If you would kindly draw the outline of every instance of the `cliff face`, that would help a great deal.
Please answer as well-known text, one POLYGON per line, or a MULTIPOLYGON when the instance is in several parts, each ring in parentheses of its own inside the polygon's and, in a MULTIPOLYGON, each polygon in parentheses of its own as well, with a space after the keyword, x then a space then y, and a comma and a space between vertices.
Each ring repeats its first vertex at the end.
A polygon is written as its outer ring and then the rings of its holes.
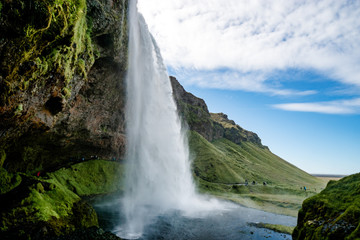
POLYGON ((178 109, 179 114, 188 125, 189 129, 199 133, 205 138, 210 141, 214 140, 215 135, 213 125, 213 123, 210 118, 210 114, 208 110, 207 106, 204 100, 196 97, 192 94, 185 91, 185 90, 176 79, 176 78, 171 76, 170 79, 173 91, 173 95, 178 109))
POLYGON ((304 201, 302 207, 298 215, 298 222, 293 234, 293 239, 354 239, 360 239, 360 173, 343 178, 338 181, 330 181, 325 189, 320 193, 304 201))
POLYGON ((207 140, 211 142, 218 139, 223 138, 227 139, 237 144, 241 144, 241 142, 251 142, 263 148, 268 148, 262 145, 261 140, 258 135, 242 128, 233 121, 228 119, 227 115, 222 113, 209 113, 207 106, 203 99, 201 99, 186 91, 174 77, 170 77, 171 82, 173 89, 173 95, 177 105, 180 116, 185 120, 191 130, 198 132, 201 135, 207 140))
POLYGON ((80 229, 98 225, 97 217, 93 208, 80 197, 96 194, 102 194, 121 190, 120 181, 123 166, 118 162, 105 160, 122 158, 125 144, 124 127, 124 77, 127 65, 127 14, 128 2, 124 0, 16 0, 0 1, 0 173, 0 235, 8 239, 43 239, 80 229))
POLYGON ((68 162, 69 160, 96 155, 102 158, 121 158, 124 152, 124 93, 123 78, 126 70, 127 58, 127 1, 120 0, 116 1, 97 0, 45 1, 37 0, 23 1, 2 1, 0 19, 0 119, 0 151, 4 167, 11 172, 22 171, 31 172, 50 169, 68 162))

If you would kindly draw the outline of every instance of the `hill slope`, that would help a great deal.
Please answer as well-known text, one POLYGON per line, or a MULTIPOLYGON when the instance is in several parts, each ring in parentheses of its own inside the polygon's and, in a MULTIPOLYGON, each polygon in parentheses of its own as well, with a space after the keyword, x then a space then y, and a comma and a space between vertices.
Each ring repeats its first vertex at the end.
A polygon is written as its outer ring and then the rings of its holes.
POLYGON ((201 99, 185 91, 175 78, 171 77, 174 93, 174 97, 177 103, 180 114, 188 125, 190 130, 189 143, 193 160, 193 167, 194 176, 200 191, 235 201, 244 205, 278 213, 296 216, 302 202, 305 198, 318 192, 325 187, 325 182, 312 176, 277 156, 270 151, 268 147, 264 146, 257 134, 242 128, 233 121, 228 119, 224 113, 209 113, 206 103, 201 99), (308 191, 303 191, 305 186, 308 191))
POLYGON ((261 183, 265 182, 270 185, 273 184, 280 186, 297 189, 302 186, 316 186, 320 181, 316 178, 303 171, 287 162, 274 154, 266 148, 262 148, 251 142, 244 142, 239 145, 234 143, 227 139, 221 138, 211 143, 195 132, 191 132, 190 145, 195 155, 194 167, 194 171, 197 176, 207 181, 221 183, 245 183, 245 180, 261 183))

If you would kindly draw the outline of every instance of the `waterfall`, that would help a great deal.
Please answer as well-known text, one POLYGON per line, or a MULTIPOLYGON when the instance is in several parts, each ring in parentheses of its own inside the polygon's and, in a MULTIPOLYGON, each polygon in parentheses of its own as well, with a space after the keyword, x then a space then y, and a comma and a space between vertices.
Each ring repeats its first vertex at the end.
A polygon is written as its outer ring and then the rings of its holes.
POLYGON ((185 132, 181 126, 181 122, 177 113, 176 105, 173 98, 171 84, 158 47, 150 33, 143 17, 137 10, 137 1, 131 0, 129 11, 129 37, 128 56, 129 64, 127 76, 127 101, 126 110, 127 132, 126 175, 123 205, 126 221, 119 231, 128 238, 135 238, 141 236, 144 226, 150 222, 152 218, 160 215, 170 209, 185 210, 196 201, 195 187, 191 177, 188 144, 185 132))

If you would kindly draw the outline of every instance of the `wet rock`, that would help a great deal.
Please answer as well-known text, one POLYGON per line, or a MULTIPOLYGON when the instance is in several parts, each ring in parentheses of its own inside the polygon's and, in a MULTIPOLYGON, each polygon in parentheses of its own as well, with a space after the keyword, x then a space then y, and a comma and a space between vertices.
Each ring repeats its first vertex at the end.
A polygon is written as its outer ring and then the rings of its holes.
POLYGON ((37 170, 50 171, 57 167, 68 163, 69 158, 81 156, 89 157, 95 155, 105 159, 113 157, 122 158, 124 154, 125 139, 124 132, 124 86, 123 82, 127 65, 127 1, 118 0, 110 1, 101 0, 59 1, 42 1, 38 0, 24 1, 4 1, 1 12, 0 69, 0 86, 2 90, 0 94, 0 148, 5 152, 1 155, 3 166, 8 172, 28 172, 32 174, 37 170), (50 19, 50 10, 60 19, 50 19))

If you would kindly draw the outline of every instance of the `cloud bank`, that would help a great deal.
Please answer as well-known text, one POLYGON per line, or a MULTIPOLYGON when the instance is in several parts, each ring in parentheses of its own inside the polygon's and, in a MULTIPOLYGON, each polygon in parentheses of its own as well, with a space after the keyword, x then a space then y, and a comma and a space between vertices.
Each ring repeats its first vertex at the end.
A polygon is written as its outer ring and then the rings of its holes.
POLYGON ((293 103, 279 104, 273 105, 273 107, 279 109, 289 111, 312 112, 330 114, 355 114, 360 113, 360 98, 355 98, 357 99, 347 100, 342 100, 325 102, 305 103, 293 103))
POLYGON ((301 0, 297 1, 281 0, 268 1, 264 0, 196 0, 139 0, 138 6, 148 23, 150 30, 159 44, 164 59, 167 65, 174 69, 196 69, 203 73, 208 71, 206 78, 196 77, 191 79, 192 83, 204 87, 237 89, 283 95, 304 95, 313 94, 318 91, 311 89, 301 91, 290 89, 284 89, 280 86, 274 88, 270 78, 275 72, 290 69, 304 69, 317 72, 342 84, 360 88, 360 23, 358 19, 360 15, 360 1, 318 0, 301 0), (227 69, 225 77, 221 69, 227 69))

